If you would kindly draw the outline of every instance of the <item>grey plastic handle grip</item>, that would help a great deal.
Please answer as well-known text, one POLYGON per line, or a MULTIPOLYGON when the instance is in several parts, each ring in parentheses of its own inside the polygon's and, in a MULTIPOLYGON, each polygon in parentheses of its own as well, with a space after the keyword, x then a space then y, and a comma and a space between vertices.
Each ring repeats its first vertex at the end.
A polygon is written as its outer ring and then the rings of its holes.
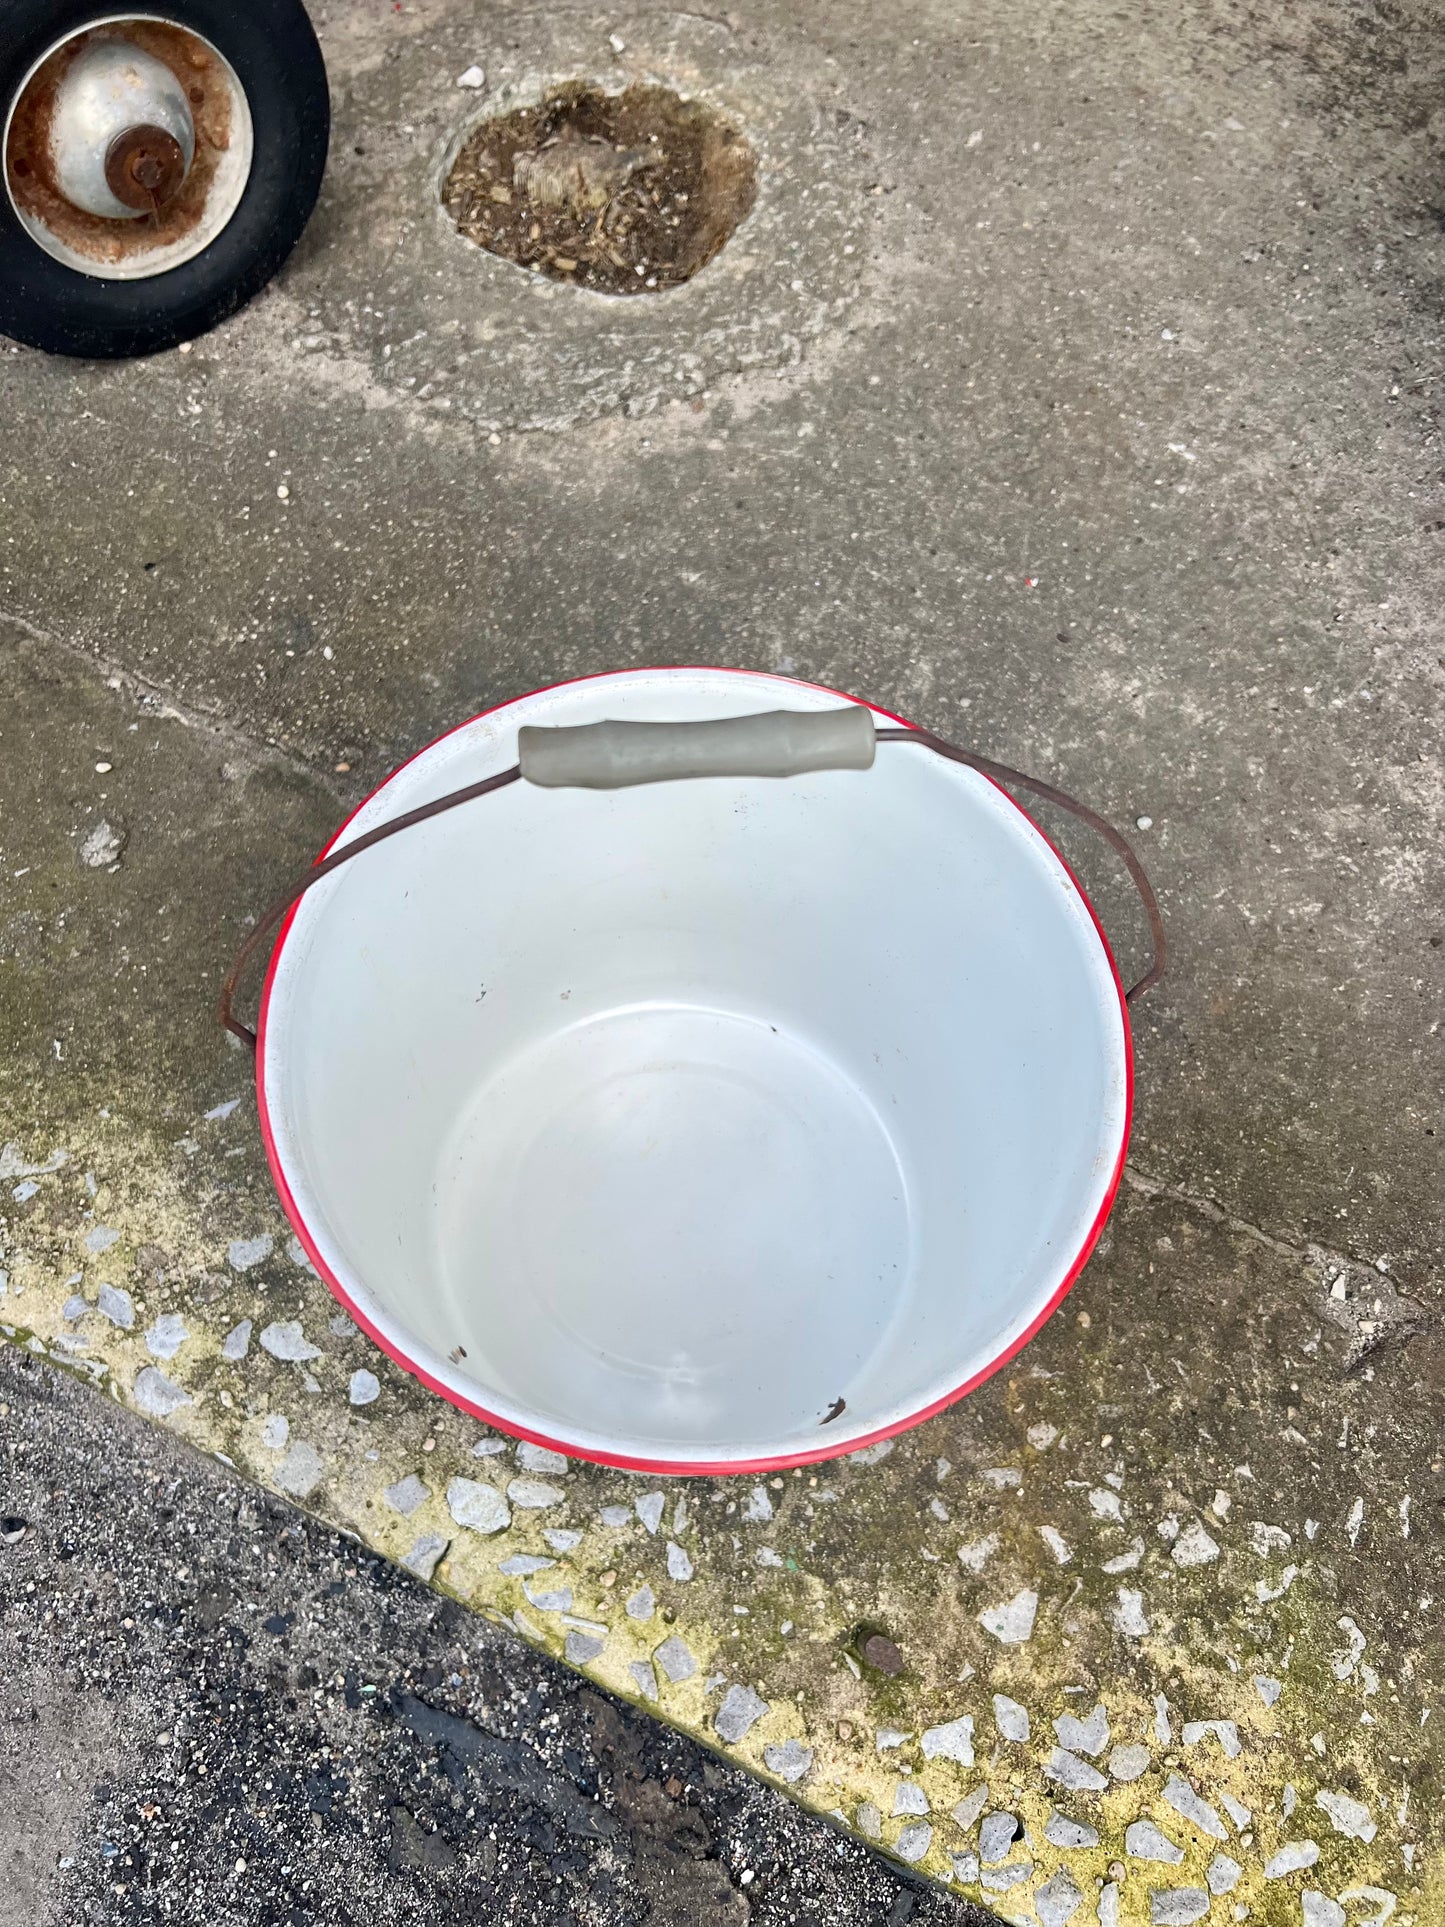
POLYGON ((822 711, 777 711, 727 719, 685 722, 606 721, 571 727, 522 727, 519 731, 519 763, 522 777, 537 786, 606 789, 701 776, 786 777, 821 770, 871 768, 877 747, 873 713, 859 704, 822 711))

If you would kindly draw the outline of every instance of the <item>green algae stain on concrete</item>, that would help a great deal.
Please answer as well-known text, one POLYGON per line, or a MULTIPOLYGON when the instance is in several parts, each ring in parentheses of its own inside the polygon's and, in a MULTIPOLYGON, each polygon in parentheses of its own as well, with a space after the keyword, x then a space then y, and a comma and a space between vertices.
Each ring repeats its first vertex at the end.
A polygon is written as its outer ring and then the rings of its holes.
MULTIPOLYGON (((192 1119, 173 1141, 113 1114, 55 1144, 7 1147, 2 1312, 7 1334, 52 1358, 619 1694, 686 1729, 913 1867, 1011 1919, 1048 1927, 1210 1920, 1358 1927, 1374 1917, 1422 1927, 1445 1912, 1431 1602, 1397 1597, 1381 1556, 1419 1549, 1404 1501, 1371 1477, 1369 1499, 1349 1489, 1356 1461, 1333 1445, 1346 1412, 1322 1411, 1332 1449, 1235 1383, 1228 1432, 1197 1398, 1169 1335, 1113 1320, 1109 1280, 1127 1280, 1128 1252, 1002 1377, 960 1408, 892 1445, 783 1477, 657 1481, 590 1466, 497 1435, 432 1397, 373 1350, 313 1275, 275 1206, 227 1182, 236 1158, 256 1157, 250 1099, 192 1119), (869 1663, 869 1628, 897 1645, 897 1670, 869 1663), (1138 1354, 1141 1399, 1120 1362, 1120 1346, 1138 1354)), ((1273 1342, 1280 1359, 1316 1360, 1329 1340, 1311 1282, 1274 1280, 1273 1342)), ((1173 1201, 1132 1199, 1115 1247, 1224 1238, 1173 1201)), ((1256 1251, 1241 1283, 1218 1250, 1206 1254, 1218 1302, 1264 1303, 1256 1251)))

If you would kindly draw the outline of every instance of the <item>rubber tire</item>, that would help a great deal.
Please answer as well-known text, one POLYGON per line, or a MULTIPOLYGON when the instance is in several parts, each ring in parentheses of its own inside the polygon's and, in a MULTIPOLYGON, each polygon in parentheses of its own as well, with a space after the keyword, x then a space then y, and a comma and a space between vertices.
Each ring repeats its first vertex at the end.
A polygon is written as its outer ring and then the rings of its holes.
MULTIPOLYGON (((254 128, 254 162, 243 196, 228 224, 198 256, 162 274, 128 282, 86 275, 47 255, 21 225, 0 175, 0 334, 54 354, 109 359, 149 355, 198 336, 238 310, 270 280, 299 240, 313 209, 323 177, 329 140, 330 102, 325 65, 302 0, 131 0, 137 14, 152 13, 203 36, 230 62, 247 97, 254 128)), ((48 47, 91 22, 123 12, 128 0, 0 0, 0 130, 5 126, 25 76, 48 47)))

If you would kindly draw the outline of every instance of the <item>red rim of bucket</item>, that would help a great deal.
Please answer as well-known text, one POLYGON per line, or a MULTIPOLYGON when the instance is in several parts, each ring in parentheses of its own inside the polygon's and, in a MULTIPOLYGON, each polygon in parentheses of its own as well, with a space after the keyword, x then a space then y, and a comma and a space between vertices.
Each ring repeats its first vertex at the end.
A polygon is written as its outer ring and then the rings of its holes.
MULTIPOLYGON (((1100 1208, 1061 1284, 1026 1329, 988 1363, 951 1390, 905 1416, 862 1437, 837 1445, 750 1459, 710 1461, 676 1461, 584 1450, 558 1437, 505 1420, 440 1381, 383 1335, 358 1306, 319 1252, 283 1171, 267 1104, 265 1080, 266 1037, 271 996, 280 961, 301 900, 290 908, 277 934, 261 992, 255 1060, 259 1125, 269 1166, 282 1207, 313 1267, 351 1318, 394 1363, 452 1405, 501 1432, 581 1460, 628 1471, 677 1476, 724 1476, 771 1472, 846 1457, 906 1432, 958 1402, 1010 1362, 1032 1339, 1067 1297, 1087 1264, 1115 1202, 1122 1177, 1131 1130, 1134 1098, 1134 1056, 1131 1026, 1122 981, 1099 916, 1070 865, 1049 836, 1000 783, 986 778, 1044 840, 1069 878, 1089 914, 1108 963, 1119 1000, 1125 1054, 1125 1106, 1119 1153, 1100 1208)), ((915 729, 910 720, 841 690, 767 672, 718 668, 714 665, 650 665, 566 679, 492 706, 440 735, 399 764, 350 813, 315 859, 318 863, 331 853, 359 813, 413 762, 472 724, 541 693, 624 675, 652 672, 732 674, 824 691, 863 706, 892 723, 915 729)))

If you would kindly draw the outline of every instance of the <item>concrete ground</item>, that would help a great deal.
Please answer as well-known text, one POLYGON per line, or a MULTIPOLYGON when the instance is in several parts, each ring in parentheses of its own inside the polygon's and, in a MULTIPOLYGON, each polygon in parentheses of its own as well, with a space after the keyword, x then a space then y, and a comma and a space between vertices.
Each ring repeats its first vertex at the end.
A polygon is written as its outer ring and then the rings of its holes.
MULTIPOLYGON (((321 17, 338 113, 329 185, 302 249, 266 298, 188 353, 110 369, 0 355, 0 865, 4 1321, 14 1336, 394 1559, 444 1539, 435 1584, 702 1739, 1002 1915, 1041 1922, 1431 1923, 1445 1912, 1440 1690, 1445 1464, 1439 1442, 1442 691, 1439 410, 1445 280, 1445 28, 1425 0, 862 7, 845 0, 714 15, 361 3, 321 17), (1139 1110, 1122 1204, 1070 1303, 1005 1375, 879 1457, 745 1491, 570 1468, 553 1509, 484 1542, 447 1514, 448 1479, 521 1469, 371 1353, 287 1250, 239 1060, 213 1026, 212 994, 246 922, 389 766, 460 718, 541 682, 627 663, 687 659, 784 670, 852 690, 1069 787, 1138 831, 1171 926, 1171 976, 1135 1013, 1139 1110), (608 306, 470 251, 435 206, 441 167, 476 99, 454 81, 480 63, 491 101, 541 76, 658 77, 726 106, 760 149, 759 207, 699 280, 663 298, 608 306), (583 1635, 497 1567, 556 1555, 583 1635), (244 1319, 300 1325, 308 1360, 221 1352, 244 1319), (865 1622, 896 1639, 902 1675, 854 1674, 848 1646, 865 1622), (725 1686, 751 1686, 768 1712, 734 1741, 715 1724, 725 1686), (654 1588, 662 1629, 614 1611, 634 1572, 654 1588), (652 1660, 662 1630, 683 1640, 698 1671, 675 1681, 652 1660), (130 1294, 129 1327, 94 1310, 102 1283, 130 1294), (410 1474, 429 1495, 403 1515, 382 1494, 410 1474), (356 1369, 380 1380, 374 1404, 347 1402, 356 1369), (695 1577, 668 1574, 669 1529, 695 1577)), ((1141 940, 1118 878, 1069 836, 1129 969, 1141 940)), ((160 1521, 137 1508, 130 1523, 161 1552, 160 1521)))

